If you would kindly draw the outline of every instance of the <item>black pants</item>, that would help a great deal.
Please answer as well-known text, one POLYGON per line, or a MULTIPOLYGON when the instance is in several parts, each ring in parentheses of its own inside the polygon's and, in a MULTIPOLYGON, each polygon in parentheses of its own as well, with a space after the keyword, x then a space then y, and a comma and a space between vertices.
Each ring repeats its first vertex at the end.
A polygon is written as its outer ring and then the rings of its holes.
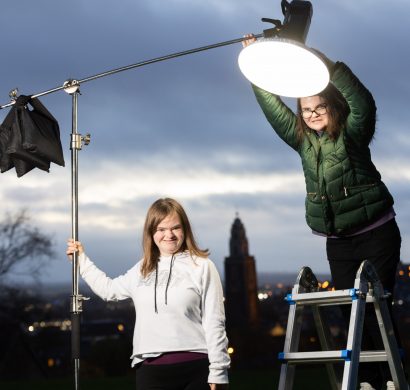
POLYGON ((152 364, 140 364, 136 370, 136 390, 209 390, 208 378, 209 372, 209 364, 208 359, 202 359, 193 361, 171 364, 160 364, 156 365, 152 364))
MULTIPOLYGON (((375 268, 381 282, 386 291, 393 293, 395 283, 396 269, 400 258, 401 236, 395 218, 379 227, 359 235, 345 238, 328 238, 326 243, 328 260, 335 289, 347 289, 353 287, 357 271, 362 261, 369 260, 375 268)), ((368 305, 366 309, 362 342, 362 350, 384 350, 374 309, 368 305)), ((391 377, 387 363, 367 363, 360 364, 359 377, 360 382, 370 382, 375 389, 385 384, 391 377)), ((348 324, 350 316, 350 306, 342 305, 343 315, 348 324)), ((391 298, 387 304, 391 313, 391 298)), ((396 337, 400 345, 397 330, 396 337)))

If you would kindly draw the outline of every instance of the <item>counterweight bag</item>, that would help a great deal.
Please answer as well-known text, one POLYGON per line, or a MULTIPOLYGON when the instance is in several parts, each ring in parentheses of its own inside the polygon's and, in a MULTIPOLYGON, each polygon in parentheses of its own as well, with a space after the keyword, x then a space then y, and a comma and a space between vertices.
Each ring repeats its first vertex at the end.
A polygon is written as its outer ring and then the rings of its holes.
POLYGON ((0 135, 0 166, 2 173, 14 166, 19 177, 36 167, 43 170, 49 171, 50 161, 64 167, 64 160, 60 137, 59 125, 56 120, 42 104, 38 99, 25 96, 20 96, 3 122, 0 135), (28 104, 33 108, 29 109, 28 104))

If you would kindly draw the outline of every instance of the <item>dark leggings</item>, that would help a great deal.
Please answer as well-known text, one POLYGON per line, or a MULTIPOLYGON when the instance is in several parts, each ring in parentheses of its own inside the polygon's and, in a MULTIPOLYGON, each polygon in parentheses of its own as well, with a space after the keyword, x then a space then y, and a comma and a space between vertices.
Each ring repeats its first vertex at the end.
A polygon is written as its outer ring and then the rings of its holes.
MULTIPOLYGON (((343 238, 327 238, 327 254, 334 285, 336 289, 347 289, 353 287, 357 271, 362 261, 369 260, 375 268, 381 282, 386 291, 393 293, 395 284, 396 270, 400 257, 401 238, 399 229, 394 218, 386 223, 370 231, 355 236, 343 238)), ((369 303, 366 308, 362 346, 362 350, 384 350, 381 338, 379 328, 374 310, 369 303)), ((391 377, 387 363, 379 363, 376 368, 375 363, 360 364, 359 377, 360 382, 370 382, 375 389, 387 382, 391 377)), ((342 305, 342 311, 347 323, 350 317, 350 306, 342 305)), ((391 312, 391 298, 387 303, 391 312)), ((400 345, 397 330, 396 337, 400 345)))
POLYGON ((209 364, 208 359, 202 359, 193 361, 171 364, 140 364, 136 370, 136 390, 209 390, 208 378, 209 372, 209 364))

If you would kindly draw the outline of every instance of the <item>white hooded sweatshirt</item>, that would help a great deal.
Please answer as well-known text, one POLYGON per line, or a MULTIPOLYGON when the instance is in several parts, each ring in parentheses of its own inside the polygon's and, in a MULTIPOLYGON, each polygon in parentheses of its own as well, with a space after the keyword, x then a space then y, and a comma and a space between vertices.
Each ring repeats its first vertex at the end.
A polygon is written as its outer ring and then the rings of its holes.
POLYGON ((222 286, 218 272, 213 262, 209 258, 192 257, 187 251, 167 257, 161 256, 158 265, 157 283, 155 283, 156 275, 155 271, 143 279, 140 271, 141 261, 124 274, 116 278, 107 277, 84 253, 79 256, 80 274, 93 291, 104 300, 111 301, 132 298, 135 308, 136 316, 133 340, 132 366, 151 356, 158 356, 162 353, 169 352, 189 351, 203 353, 207 353, 210 364, 208 383, 228 383, 227 370, 231 362, 227 351, 228 340, 226 336, 222 286))

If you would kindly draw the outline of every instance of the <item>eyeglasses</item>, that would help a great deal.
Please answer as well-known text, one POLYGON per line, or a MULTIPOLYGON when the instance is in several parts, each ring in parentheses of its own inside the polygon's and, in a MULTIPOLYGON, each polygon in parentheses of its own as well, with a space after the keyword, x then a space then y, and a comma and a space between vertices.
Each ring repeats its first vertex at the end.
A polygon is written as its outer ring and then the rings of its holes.
POLYGON ((302 109, 301 114, 304 119, 309 119, 312 117, 313 113, 316 113, 318 116, 323 115, 327 113, 327 104, 320 104, 312 110, 308 108, 306 108, 302 109))

